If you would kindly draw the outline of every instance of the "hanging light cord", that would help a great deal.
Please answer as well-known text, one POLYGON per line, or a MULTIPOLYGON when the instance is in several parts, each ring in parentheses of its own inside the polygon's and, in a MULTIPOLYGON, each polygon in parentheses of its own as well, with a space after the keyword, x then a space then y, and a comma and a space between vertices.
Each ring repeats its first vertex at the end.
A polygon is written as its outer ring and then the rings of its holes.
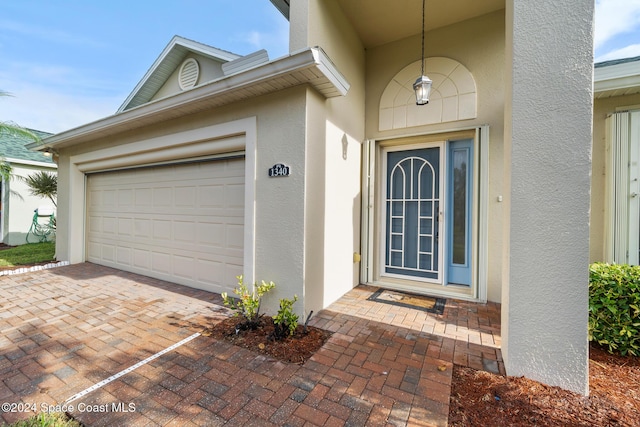
POLYGON ((423 0, 422 15, 422 40, 421 61, 421 75, 424 76, 424 54, 425 32, 425 8, 426 0, 423 0))

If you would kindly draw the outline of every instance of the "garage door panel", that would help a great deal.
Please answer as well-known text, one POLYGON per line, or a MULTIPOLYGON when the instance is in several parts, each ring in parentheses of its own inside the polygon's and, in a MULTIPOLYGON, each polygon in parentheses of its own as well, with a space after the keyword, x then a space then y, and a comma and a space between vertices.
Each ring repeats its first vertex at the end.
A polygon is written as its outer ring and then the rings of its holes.
POLYGON ((217 292, 233 289, 236 283, 235 277, 243 272, 244 212, 244 159, 229 160, 109 172, 88 176, 87 249, 89 261, 217 292))
POLYGON ((118 265, 130 265, 132 264, 131 259, 131 250, 132 249, 124 247, 118 246, 116 248, 116 257, 118 265))
POLYGON ((88 242, 88 254, 91 262, 97 262, 96 257, 100 257, 100 252, 96 249, 91 250, 94 246, 101 247, 125 247, 142 251, 154 249, 170 255, 191 256, 198 259, 218 259, 230 262, 237 262, 243 258, 243 248, 241 244, 233 245, 229 243, 229 237, 225 235, 225 239, 223 243, 215 242, 215 244, 203 243, 199 241, 190 242, 167 239, 160 241, 152 239, 141 239, 130 236, 125 237, 117 235, 107 235, 105 236, 95 235, 93 239, 101 243, 88 242))
POLYGON ((191 243, 196 241, 197 235, 196 230, 197 224, 191 221, 174 221, 173 225, 175 234, 174 235, 174 239, 179 242, 186 242, 191 243))
POLYGON ((224 200, 227 202, 225 206, 232 208, 244 207, 244 185, 226 185, 225 188, 224 200))
POLYGON ((118 234, 122 236, 132 236, 133 234, 133 218, 124 218, 120 217, 122 218, 118 218, 118 234))
POLYGON ((117 231, 117 218, 113 217, 102 217, 100 221, 100 217, 98 217, 98 221, 102 223, 102 232, 106 234, 115 234, 117 231))
POLYGON ((140 269, 149 270, 151 266, 151 252, 147 250, 138 249, 134 249, 133 256, 133 266, 140 269))

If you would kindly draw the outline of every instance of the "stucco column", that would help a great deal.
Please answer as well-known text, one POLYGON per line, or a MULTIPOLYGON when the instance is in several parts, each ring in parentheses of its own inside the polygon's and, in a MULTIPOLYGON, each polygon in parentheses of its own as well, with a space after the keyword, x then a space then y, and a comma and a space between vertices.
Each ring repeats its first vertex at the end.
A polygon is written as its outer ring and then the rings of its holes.
POLYGON ((506 0, 506 52, 505 149, 507 156, 507 171, 510 175, 510 213, 506 230, 509 237, 506 278, 504 283, 502 313, 503 354, 508 375, 524 376, 584 394, 588 394, 588 342, 587 337, 590 176, 590 163, 592 138, 593 0, 562 2, 555 0, 506 0))

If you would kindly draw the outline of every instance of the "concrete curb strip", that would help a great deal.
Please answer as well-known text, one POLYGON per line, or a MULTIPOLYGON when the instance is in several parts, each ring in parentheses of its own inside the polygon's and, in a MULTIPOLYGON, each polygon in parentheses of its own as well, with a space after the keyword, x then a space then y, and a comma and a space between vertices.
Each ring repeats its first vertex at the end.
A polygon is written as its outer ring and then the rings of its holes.
POLYGON ((69 261, 61 261, 57 262, 53 262, 47 264, 28 267, 11 270, 0 271, 0 277, 3 276, 19 274, 33 272, 43 270, 70 265, 69 261))

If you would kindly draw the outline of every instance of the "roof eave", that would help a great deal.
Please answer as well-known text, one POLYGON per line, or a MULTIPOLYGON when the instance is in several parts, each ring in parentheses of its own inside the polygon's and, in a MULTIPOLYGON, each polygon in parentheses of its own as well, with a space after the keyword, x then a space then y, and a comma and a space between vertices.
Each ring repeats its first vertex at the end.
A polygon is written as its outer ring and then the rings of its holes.
POLYGON ((101 137, 105 137, 207 109, 215 108, 235 102, 305 84, 309 84, 327 98, 347 95, 350 85, 323 51, 317 47, 302 50, 243 72, 225 77, 184 92, 154 101, 116 114, 74 129, 56 134, 43 140, 38 144, 29 144, 27 148, 37 150, 67 147, 101 137))
POLYGON ((613 61, 609 64, 605 63, 596 64, 594 71, 594 96, 601 97, 614 96, 619 93, 633 93, 640 92, 640 62, 637 57, 621 61, 613 61))
POLYGON ((290 0, 271 0, 272 4, 278 9, 287 20, 289 20, 290 10, 290 0))
POLYGON ((52 169, 57 169, 57 164, 52 162, 47 162, 30 160, 7 157, 6 156, 5 161, 11 164, 18 164, 25 165, 34 166, 52 169))

